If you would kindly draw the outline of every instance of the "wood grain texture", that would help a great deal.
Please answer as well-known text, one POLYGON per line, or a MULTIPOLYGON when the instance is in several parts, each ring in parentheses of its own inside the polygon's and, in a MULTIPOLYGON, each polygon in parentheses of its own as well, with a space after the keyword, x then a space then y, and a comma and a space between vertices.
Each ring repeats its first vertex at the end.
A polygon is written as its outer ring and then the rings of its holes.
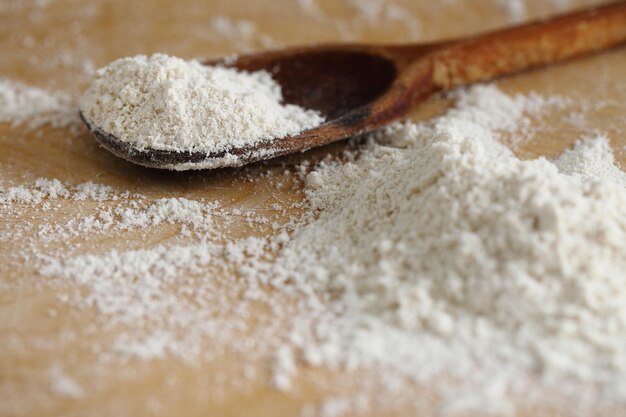
MULTIPOLYGON (((86 84, 85 66, 99 67, 119 57, 160 51, 186 57, 210 58, 233 52, 316 42, 356 41, 390 43, 413 41, 431 41, 486 31, 513 22, 493 1, 394 1, 406 12, 401 19, 367 19, 343 1, 317 1, 322 16, 301 10, 295 1, 217 0, 210 2, 152 0, 91 2, 79 0, 58 0, 39 5, 26 0, 0 12, 0 77, 79 94, 86 84), (236 38, 215 34, 208 23, 218 15, 255 22, 255 31, 266 37, 236 38)), ((247 359, 232 351, 210 363, 190 366, 175 360, 131 361, 125 364, 102 364, 87 342, 112 337, 93 328, 95 313, 73 311, 56 298, 63 293, 46 290, 31 261, 22 258, 32 242, 2 239, 0 249, 0 415, 15 416, 157 415, 161 416, 297 416, 304 404, 316 404, 328 395, 338 397, 354 395, 354 382, 367 375, 307 368, 298 376, 292 393, 282 393, 267 387, 267 365, 253 362, 259 375, 243 393, 227 383, 239 377, 240 364, 247 359), (51 387, 50 369, 58 364, 84 388, 86 395, 78 399, 57 395, 51 387)), ((275 204, 302 201, 301 184, 296 181, 277 188, 275 175, 297 161, 314 159, 336 150, 338 145, 247 169, 209 173, 175 174, 152 171, 123 162, 97 146, 86 130, 75 134, 63 129, 43 128, 36 132, 0 124, 0 179, 3 185, 24 184, 37 177, 56 178, 69 184, 93 181, 155 198, 170 197, 200 198, 261 211, 275 204)), ((527 140, 513 146, 520 157, 555 156, 585 135, 606 131, 621 163, 626 165, 626 50, 621 49, 504 79, 497 84, 508 93, 536 91, 540 94, 569 96, 588 104, 573 118, 570 111, 553 111, 538 116, 527 140)), ((72 253, 147 247, 172 238, 177 228, 166 224, 147 231, 82 237, 65 242, 49 242, 50 246, 70 244, 72 253)), ((9 233, 23 224, 40 225, 53 218, 59 221, 92 212, 92 205, 62 200, 60 209, 52 214, 36 210, 0 210, 0 232, 9 233)), ((415 119, 426 119, 440 113, 449 103, 437 96, 415 112, 415 119)), ((557 2, 527 1, 529 18, 555 13, 557 2)), ((427 387, 416 387, 412 394, 424 403, 420 416, 435 415, 427 387)), ((550 407, 532 410, 520 403, 521 414, 531 416, 553 415, 550 407)), ((249 233, 243 220, 232 223, 230 237, 244 236, 249 233)), ((394 408, 387 415, 406 415, 409 410, 394 408)), ((575 7, 597 2, 572 0, 569 6, 575 7)), ((392 400, 381 394, 372 400, 383 404, 392 400)), ((277 212, 277 222, 285 218, 277 212)))

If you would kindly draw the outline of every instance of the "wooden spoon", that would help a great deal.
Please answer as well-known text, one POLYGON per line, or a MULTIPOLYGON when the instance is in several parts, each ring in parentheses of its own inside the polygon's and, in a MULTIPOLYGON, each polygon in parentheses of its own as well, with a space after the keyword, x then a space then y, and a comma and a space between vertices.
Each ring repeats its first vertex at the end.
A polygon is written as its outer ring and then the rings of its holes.
POLYGON ((626 42, 626 0, 608 5, 589 9, 465 39, 413 45, 370 45, 348 44, 292 48, 276 51, 241 56, 232 61, 212 61, 206 65, 219 64, 248 71, 267 70, 281 86, 285 102, 320 111, 328 121, 320 126, 295 135, 215 154, 184 151, 140 150, 93 125, 81 114, 82 119, 104 147, 119 157, 147 167, 181 170, 239 166, 256 161, 307 150, 370 131, 406 117, 412 108, 436 92, 517 72, 612 47, 626 42))

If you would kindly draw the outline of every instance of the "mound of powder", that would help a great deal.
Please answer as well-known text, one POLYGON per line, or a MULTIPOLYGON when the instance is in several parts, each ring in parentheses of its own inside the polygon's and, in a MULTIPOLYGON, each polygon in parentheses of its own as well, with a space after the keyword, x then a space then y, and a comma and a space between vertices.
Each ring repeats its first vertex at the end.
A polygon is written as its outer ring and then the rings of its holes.
POLYGON ((214 154, 287 136, 318 126, 324 119, 318 112, 287 104, 282 104, 281 88, 267 72, 243 72, 227 68, 206 66, 194 61, 188 61, 156 53, 152 57, 139 56, 117 60, 97 72, 88 89, 80 100, 80 108, 88 120, 94 125, 141 150, 146 148, 173 151, 190 151, 214 154))
MULTIPOLYGON (((565 152, 558 165, 570 167, 566 174, 546 158, 523 162, 499 142, 496 132, 512 122, 491 109, 508 107, 515 102, 495 88, 481 86, 462 94, 459 106, 431 123, 397 125, 376 136, 354 162, 323 165, 307 177, 307 196, 320 217, 296 233, 277 258, 269 278, 276 288, 293 288, 314 298, 332 293, 331 316, 313 325, 316 342, 304 335, 302 323, 294 329, 294 339, 308 363, 357 367, 381 364, 417 380, 431 384, 439 378, 463 381, 466 389, 453 389, 447 407, 498 407, 497 413, 506 412, 508 394, 523 392, 539 380, 561 392, 576 381, 587 387, 600 387, 603 396, 626 400, 626 189, 616 179, 613 155, 603 137, 565 152), (596 177, 612 171, 606 179, 596 177)), ((574 390, 577 399, 583 398, 585 390, 574 390)))

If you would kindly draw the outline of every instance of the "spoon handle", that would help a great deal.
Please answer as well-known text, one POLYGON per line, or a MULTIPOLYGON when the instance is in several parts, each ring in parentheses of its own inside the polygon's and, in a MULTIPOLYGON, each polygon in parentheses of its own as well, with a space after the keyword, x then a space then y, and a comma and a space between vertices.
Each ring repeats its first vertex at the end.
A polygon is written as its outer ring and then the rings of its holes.
POLYGON ((485 80, 552 63, 562 60, 611 47, 626 42, 626 0, 620 2, 598 7, 487 34, 452 43, 438 50, 431 55, 433 72, 433 81, 438 89, 447 89, 457 86, 485 80))

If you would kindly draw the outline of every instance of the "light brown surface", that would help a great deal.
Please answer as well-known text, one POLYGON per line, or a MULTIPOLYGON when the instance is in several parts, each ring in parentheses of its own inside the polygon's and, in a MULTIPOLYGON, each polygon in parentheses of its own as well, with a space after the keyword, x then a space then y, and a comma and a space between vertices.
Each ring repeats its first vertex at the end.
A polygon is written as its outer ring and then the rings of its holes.
MULTIPOLYGON (((0 5, 10 4, 0 13, 0 77, 80 93, 86 79, 84 62, 92 62, 97 68, 118 57, 160 51, 186 57, 209 57, 238 51, 311 42, 347 40, 384 41, 432 40, 490 29, 512 22, 492 1, 408 1, 395 2, 403 8, 402 18, 377 18, 370 20, 350 7, 347 1, 318 1, 324 17, 304 12, 295 1, 217 1, 198 3, 190 1, 103 1, 59 0, 40 5, 27 1, 0 1, 0 5), (264 39, 229 39, 213 32, 208 22, 217 15, 255 22, 264 39)), ((211 362, 190 366, 175 360, 133 361, 123 364, 101 364, 89 347, 91 341, 109 337, 90 326, 96 319, 89 311, 75 312, 55 298, 58 294, 42 286, 32 262, 22 258, 32 248, 27 241, 2 240, 0 250, 0 415, 77 415, 280 416, 297 415, 304 404, 316 404, 326 396, 350 395, 360 375, 313 369, 302 370, 292 393, 281 393, 268 387, 266 366, 257 362, 258 376, 242 391, 225 382, 237 380, 244 358, 232 351, 211 362), (86 395, 78 399, 56 395, 50 387, 49 369, 57 363, 84 388, 86 395), (63 338, 70 332, 75 338, 63 338)), ((263 174, 284 169, 258 165, 245 172, 258 181, 249 182, 240 171, 188 174, 161 173, 129 165, 101 150, 84 130, 75 135, 66 130, 45 128, 38 133, 0 124, 0 178, 5 185, 26 183, 37 177, 57 178, 68 184, 93 181, 153 198, 178 196, 219 200, 225 204, 263 210, 275 203, 285 204, 303 199, 298 183, 277 189, 274 179, 263 174)), ((547 69, 512 77, 498 83, 507 93, 535 91, 545 95, 560 94, 592 103, 602 100, 606 105, 582 108, 585 123, 577 124, 555 111, 540 117, 530 139, 515 148, 521 157, 554 156, 585 134, 596 131, 607 132, 622 164, 626 162, 626 54, 624 48, 547 69)), ((147 247, 173 237, 177 227, 164 225, 153 230, 52 243, 73 253, 147 247)), ((62 201, 58 212, 0 210, 0 231, 8 232, 22 224, 41 224, 90 212, 90 205, 62 201)), ((527 0, 530 16, 544 15, 556 9, 553 2, 527 0)), ((435 98, 415 114, 424 119, 444 109, 445 101, 435 98)), ((428 415, 429 390, 416 388, 414 393, 426 406, 420 415, 428 415)), ((250 232, 236 221, 229 234, 236 237, 250 232)), ((370 394, 378 404, 389 402, 384 393, 370 394)), ((391 407, 390 414, 406 414, 406 410, 391 407)), ((548 408, 527 415, 551 414, 548 408)), ((568 7, 591 3, 572 0, 568 7)), ((315 157, 307 154, 295 160, 315 157)))

